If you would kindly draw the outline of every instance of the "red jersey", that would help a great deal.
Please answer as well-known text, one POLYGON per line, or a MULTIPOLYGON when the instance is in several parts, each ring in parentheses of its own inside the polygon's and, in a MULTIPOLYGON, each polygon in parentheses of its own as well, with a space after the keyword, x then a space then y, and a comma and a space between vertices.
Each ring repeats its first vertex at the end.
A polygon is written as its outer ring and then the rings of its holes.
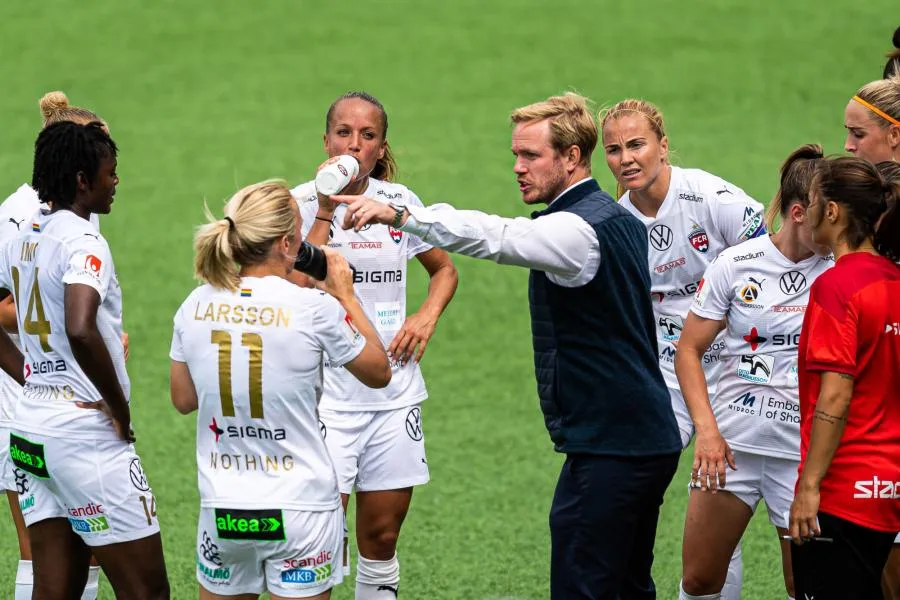
POLYGON ((838 448, 820 487, 820 510, 867 528, 889 532, 900 532, 900 267, 883 257, 863 252, 844 255, 812 284, 799 344, 799 388, 801 423, 801 471, 807 458, 813 418, 820 390, 822 371, 845 373, 854 376, 854 386, 845 428, 838 448))

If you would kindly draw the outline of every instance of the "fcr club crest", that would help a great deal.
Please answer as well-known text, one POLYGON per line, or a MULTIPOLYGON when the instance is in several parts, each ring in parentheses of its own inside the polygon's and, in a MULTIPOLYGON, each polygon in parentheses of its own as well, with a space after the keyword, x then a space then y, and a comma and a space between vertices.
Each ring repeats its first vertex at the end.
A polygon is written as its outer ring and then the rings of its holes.
POLYGON ((701 253, 706 253, 709 248, 709 242, 707 234, 704 228, 695 224, 688 236, 688 240, 694 249, 701 253))

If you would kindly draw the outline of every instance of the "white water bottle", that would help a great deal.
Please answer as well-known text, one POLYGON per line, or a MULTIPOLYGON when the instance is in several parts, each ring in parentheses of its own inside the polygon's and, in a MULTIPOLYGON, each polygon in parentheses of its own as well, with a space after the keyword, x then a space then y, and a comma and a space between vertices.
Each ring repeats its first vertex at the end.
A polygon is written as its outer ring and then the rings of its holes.
POLYGON ((317 174, 315 180, 315 186, 318 193, 327 196, 336 194, 343 190, 358 173, 359 165, 356 159, 349 155, 341 155, 337 161, 321 169, 317 174))

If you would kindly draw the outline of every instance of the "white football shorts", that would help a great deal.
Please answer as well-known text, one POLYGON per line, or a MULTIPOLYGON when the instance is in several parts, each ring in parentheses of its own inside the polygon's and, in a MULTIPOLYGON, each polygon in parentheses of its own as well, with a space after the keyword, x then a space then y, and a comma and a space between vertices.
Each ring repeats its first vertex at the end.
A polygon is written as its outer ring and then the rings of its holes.
POLYGON ((260 594, 266 591, 282 597, 301 598, 322 594, 342 581, 343 509, 315 512, 275 509, 241 509, 201 507, 198 526, 196 564, 196 576, 201 586, 212 593, 222 595, 260 594))
POLYGON ((25 522, 29 526, 48 518, 66 518, 74 530, 88 546, 102 546, 145 538, 160 532, 155 499, 133 445, 122 441, 60 439, 13 430, 10 434, 10 456, 15 468, 15 485, 25 522))
POLYGON ((338 480, 339 489, 342 494, 350 494, 354 488, 361 492, 403 489, 428 483, 430 476, 425 454, 425 445, 422 425, 421 406, 417 405, 392 410, 352 412, 320 410, 320 428, 333 461, 338 480))

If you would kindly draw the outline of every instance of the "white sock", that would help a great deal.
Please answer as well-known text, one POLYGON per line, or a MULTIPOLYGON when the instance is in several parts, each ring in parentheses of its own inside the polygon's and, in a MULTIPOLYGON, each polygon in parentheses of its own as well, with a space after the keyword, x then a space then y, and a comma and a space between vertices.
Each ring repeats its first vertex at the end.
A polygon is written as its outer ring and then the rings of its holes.
POLYGON ((395 600, 398 596, 398 589, 400 577, 400 571, 399 562, 396 555, 388 561, 380 561, 369 559, 359 554, 357 570, 355 600, 395 600))
POLYGON ((90 566, 89 569, 87 581, 84 591, 81 597, 81 600, 98 600, 99 584, 100 566, 90 566))
POLYGON ((18 564, 15 581, 15 600, 31 600, 33 589, 33 576, 32 561, 20 560, 18 564))
POLYGON ((732 555, 729 565, 725 583, 721 591, 721 600, 740 600, 742 587, 742 552, 740 540, 732 555))
POLYGON ((679 593, 678 600, 718 600, 723 597, 719 593, 707 595, 699 596, 691 595, 685 592, 683 586, 683 579, 679 586, 679 593))

